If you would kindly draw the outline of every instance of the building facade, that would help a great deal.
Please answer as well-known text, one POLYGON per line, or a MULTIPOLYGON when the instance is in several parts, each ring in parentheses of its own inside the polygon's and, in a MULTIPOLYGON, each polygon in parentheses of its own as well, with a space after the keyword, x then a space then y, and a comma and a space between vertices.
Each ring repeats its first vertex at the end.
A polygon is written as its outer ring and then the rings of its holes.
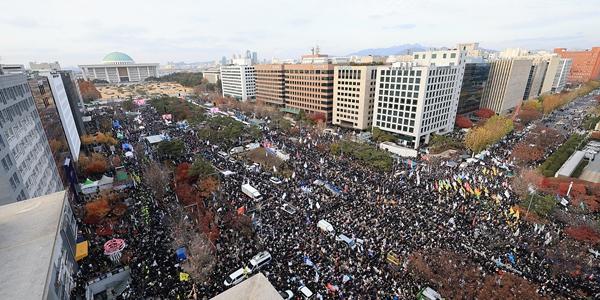
POLYGON ((465 65, 448 62, 446 66, 436 66, 435 60, 432 64, 424 66, 416 63, 397 62, 391 66, 379 67, 377 71, 377 82, 374 119, 373 126, 385 131, 396 134, 402 142, 400 144, 415 149, 421 145, 429 142, 432 133, 443 134, 453 130, 464 68, 465 65))
POLYGON ((45 132, 42 126, 26 76, 22 74, 12 74, 8 75, 0 75, 0 159, 2 166, 2 172, 0 172, 0 205, 44 195, 61 190, 62 185, 45 132))
POLYGON ((81 94, 76 76, 72 71, 66 70, 58 71, 62 79, 64 88, 66 92, 70 107, 75 123, 79 136, 86 135, 85 127, 83 122, 84 106, 81 94))
POLYGON ((521 104, 531 70, 532 60, 523 58, 513 59, 502 59, 491 62, 490 67, 489 77, 484 89, 481 103, 481 107, 490 109, 499 114, 505 114, 514 110, 517 106, 521 104))
POLYGON ((136 63, 129 55, 119 52, 112 52, 105 56, 101 64, 83 65, 79 65, 83 72, 84 79, 92 81, 95 80, 104 80, 110 83, 142 82, 149 77, 158 77, 159 75, 158 71, 159 67, 159 63, 136 63))
POLYGON ((73 161, 77 162, 78 160, 81 144, 79 135, 71 109, 66 89, 63 84, 63 80, 60 73, 56 72, 49 72, 51 73, 42 74, 47 77, 49 82, 50 87, 60 119, 68 144, 68 145, 73 161))
POLYGON ((58 172, 62 180, 64 186, 68 183, 63 168, 58 167, 62 166, 66 158, 70 156, 69 146, 55 102, 48 78, 44 76, 34 76, 27 81, 29 85, 41 123, 48 141, 54 160, 58 172))
POLYGON ((600 47, 592 47, 592 50, 576 51, 569 51, 565 48, 555 48, 553 51, 563 58, 571 59, 572 63, 571 68, 567 82, 572 83, 582 83, 587 81, 600 79, 600 47))
POLYGON ((522 100, 535 99, 539 96, 541 92, 544 79, 547 73, 549 63, 549 59, 542 57, 535 57, 532 61, 523 98, 522 100))
POLYGON ((334 84, 333 107, 332 124, 343 127, 361 130, 370 129, 372 126, 377 73, 377 66, 366 66, 355 65, 353 66, 334 66, 334 84))
POLYGON ((243 101, 252 100, 256 98, 256 85, 255 78, 256 72, 253 65, 229 65, 227 66, 221 66, 220 73, 222 89, 222 93, 224 97, 227 96, 243 101))
POLYGON ((284 64, 260 64, 254 66, 256 71, 256 102, 263 104, 283 108, 285 105, 284 98, 285 100, 285 85, 284 64))
POLYGON ((564 89, 571 65, 571 59, 565 59, 558 56, 554 56, 549 59, 546 74, 540 91, 540 95, 550 93, 556 93, 560 92, 564 89))
POLYGON ((488 79, 490 68, 490 63, 466 63, 460 95, 457 110, 457 114, 468 114, 473 112, 480 108, 483 91, 488 79))
POLYGON ((285 103, 287 111, 302 111, 307 114, 322 114, 328 123, 332 121, 333 105, 334 66, 331 64, 284 64, 285 84, 285 103))
POLYGON ((205 78, 209 83, 216 84, 220 79, 220 69, 214 68, 216 69, 209 69, 202 71, 203 78, 205 78))

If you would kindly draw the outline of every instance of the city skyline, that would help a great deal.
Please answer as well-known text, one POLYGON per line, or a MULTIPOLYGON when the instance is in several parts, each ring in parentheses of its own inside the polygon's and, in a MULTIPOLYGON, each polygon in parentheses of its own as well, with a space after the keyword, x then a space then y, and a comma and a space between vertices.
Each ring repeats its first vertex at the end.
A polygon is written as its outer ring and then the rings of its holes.
POLYGON ((211 3, 196 3, 192 1, 153 2, 121 2, 111 1, 93 2, 77 8, 67 1, 42 2, 26 1, 11 4, 12 12, 0 17, 0 28, 7 32, 0 50, 1 62, 27 64, 31 61, 58 61, 66 67, 99 62, 106 53, 119 51, 130 54, 137 62, 198 61, 211 61, 250 49, 258 52, 260 59, 281 58, 296 58, 308 52, 317 43, 324 54, 343 55, 369 48, 383 48, 401 44, 416 43, 429 47, 451 47, 461 42, 479 42, 482 48, 499 50, 505 48, 519 47, 534 50, 560 47, 585 49, 600 43, 600 36, 594 33, 594 28, 600 27, 600 20, 594 17, 600 14, 600 8, 593 5, 594 0, 562 1, 507 1, 497 5, 466 0, 451 3, 435 1, 401 2, 381 0, 374 5, 373 1, 331 1, 324 4, 315 0, 282 4, 276 1, 258 1, 243 3, 225 0, 211 3))

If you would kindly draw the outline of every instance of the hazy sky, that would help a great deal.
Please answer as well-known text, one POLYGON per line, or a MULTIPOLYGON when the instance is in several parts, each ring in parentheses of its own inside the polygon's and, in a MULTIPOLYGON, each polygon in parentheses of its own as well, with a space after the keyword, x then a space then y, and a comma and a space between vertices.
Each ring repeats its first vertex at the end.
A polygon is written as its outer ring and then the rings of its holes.
POLYGON ((64 66, 99 62, 106 53, 113 51, 125 52, 138 62, 197 61, 214 60, 250 49, 258 52, 260 58, 295 57, 308 52, 313 45, 318 44, 322 53, 344 55, 361 49, 387 47, 408 43, 418 43, 432 47, 452 46, 459 42, 479 41, 483 48, 499 49, 507 47, 519 47, 531 49, 550 49, 554 47, 583 48, 600 45, 600 0, 380 0, 252 0, 248 1, 214 0, 119 0, 76 1, 72 0, 3 0, 11 3, 2 6, 5 13, 0 14, 0 62, 26 64, 30 61, 58 61, 64 66))

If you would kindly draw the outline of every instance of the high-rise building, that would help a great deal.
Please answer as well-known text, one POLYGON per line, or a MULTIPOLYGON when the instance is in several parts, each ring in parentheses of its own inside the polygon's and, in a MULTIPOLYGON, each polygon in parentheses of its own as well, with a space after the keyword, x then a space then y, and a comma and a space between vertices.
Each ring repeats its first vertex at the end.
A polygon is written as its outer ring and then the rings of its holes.
POLYGON ((49 82, 50 87, 60 119, 68 144, 68 145, 73 161, 77 162, 79 155, 81 143, 69 101, 67 93, 63 84, 63 80, 61 76, 58 72, 50 72, 48 73, 41 73, 42 75, 47 77, 49 82))
POLYGON ((285 84, 285 103, 287 112, 297 112, 302 111, 308 114, 322 114, 327 122, 331 122, 332 118, 333 104, 333 91, 334 65, 330 64, 284 64, 285 84))
POLYGON ((570 73, 567 82, 572 83, 582 83, 587 81, 600 79, 600 47, 592 47, 592 50, 574 51, 569 51, 565 48, 555 48, 554 52, 564 58, 572 59, 572 63, 570 73))
POLYGON ((228 96, 243 101, 255 99, 256 93, 256 89, 255 76, 256 72, 254 66, 248 65, 229 65, 220 67, 220 73, 223 96, 228 96))
POLYGON ((23 65, 19 64, 0 64, 0 75, 15 74, 20 74, 25 72, 25 68, 23 65))
POLYGON ((72 113, 79 136, 86 135, 85 127, 83 121, 83 116, 85 108, 84 105, 76 76, 73 71, 67 70, 58 71, 62 79, 64 88, 66 92, 69 103, 70 108, 72 113))
POLYGON ((104 80, 110 83, 142 82, 149 77, 159 77, 158 71, 159 65, 158 63, 136 63, 131 57, 124 53, 118 52, 112 52, 105 56, 101 64, 87 65, 79 65, 83 72, 84 80, 104 80))
POLYGON ((540 95, 544 79, 546 75, 549 62, 549 58, 544 57, 540 56, 535 56, 537 57, 533 57, 532 62, 529 73, 525 90, 523 97, 523 100, 534 99, 540 95))
POLYGON ((453 130, 464 71, 464 64, 465 54, 459 50, 438 50, 414 53, 414 62, 401 62, 395 63, 391 66, 377 67, 377 82, 374 119, 373 126, 385 131, 396 134, 405 146, 417 149, 421 144, 428 143, 432 134, 445 134, 453 130))
POLYGON ((67 184, 67 179, 61 167, 67 157, 71 156, 68 142, 61 121, 52 91, 48 77, 44 76, 34 76, 27 80, 36 106, 39 117, 51 150, 57 170, 62 180, 64 186, 67 184))
POLYGON ((557 93, 561 92, 564 88, 566 84, 568 75, 570 71, 572 60, 559 57, 560 56, 555 56, 550 59, 546 75, 543 82, 542 87, 540 94, 551 93, 557 93))
POLYGON ((490 63, 479 62, 481 63, 466 63, 464 72, 463 81, 460 93, 459 101, 457 110, 457 114, 468 114, 477 110, 480 106, 484 88, 488 79, 490 68, 490 63))
POLYGON ((488 80, 485 86, 481 103, 481 107, 490 109, 499 114, 504 114, 509 112, 521 104, 531 70, 532 60, 525 58, 513 58, 509 59, 502 59, 490 62, 490 70, 488 80))
POLYGON ((375 94, 376 90, 377 67, 370 65, 355 65, 351 66, 335 66, 334 71, 334 82, 333 113, 332 124, 344 127, 361 130, 370 129, 372 126, 375 94))
POLYGON ((252 52, 251 62, 253 65, 258 64, 258 57, 257 52, 252 52))
POLYGON ((256 102, 282 108, 285 106, 284 98, 285 100, 285 87, 284 64, 259 64, 254 66, 256 71, 256 102))
POLYGON ((25 74, 11 74, 9 75, 0 75, 0 159, 2 166, 2 172, 0 172, 0 204, 5 204, 35 197, 62 190, 62 185, 54 159, 40 120, 30 88, 25 74))

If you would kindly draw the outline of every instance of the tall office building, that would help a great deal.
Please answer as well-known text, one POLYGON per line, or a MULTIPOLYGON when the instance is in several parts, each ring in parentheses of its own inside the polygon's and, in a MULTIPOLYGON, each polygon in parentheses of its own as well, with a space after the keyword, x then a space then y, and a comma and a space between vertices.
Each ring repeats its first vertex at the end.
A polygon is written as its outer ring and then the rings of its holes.
POLYGON ((76 162, 78 160, 81 143, 79 135, 73 115, 66 90, 63 84, 63 80, 61 76, 58 72, 50 72, 48 73, 42 73, 42 75, 47 77, 49 82, 50 87, 60 119, 68 144, 72 159, 76 162))
POLYGON ((374 120, 373 126, 385 131, 396 134, 405 146, 417 149, 421 144, 428 143, 432 134, 445 134, 453 130, 464 71, 464 62, 465 54, 459 50, 440 50, 414 53, 414 62, 401 62, 395 63, 391 66, 378 67, 374 120))
POLYGON ((256 89, 255 76, 256 72, 254 66, 248 65, 228 65, 226 66, 221 66, 220 73, 222 89, 222 93, 224 97, 227 96, 243 101, 255 99, 256 95, 256 89))
POLYGON ((459 101, 457 110, 457 114, 468 114, 477 110, 480 106, 484 88, 488 79, 490 68, 490 63, 479 62, 481 63, 466 63, 464 72, 463 81, 460 93, 459 101))
POLYGON ((546 75, 549 63, 550 58, 545 57, 541 56, 536 56, 532 58, 532 62, 529 73, 525 90, 523 97, 523 100, 534 99, 540 95, 544 79, 546 75))
POLYGON ((44 76, 34 76, 27 80, 36 106, 39 117, 51 150, 57 170, 62 180, 64 186, 67 184, 67 179, 61 167, 67 157, 71 156, 69 146, 55 102, 48 77, 44 76))
POLYGON ((330 123, 332 119, 333 105, 334 65, 330 64, 284 64, 285 84, 285 103, 287 112, 297 112, 302 111, 308 114, 323 114, 325 118, 326 122, 330 123))
POLYGON ((567 82, 572 83, 582 83, 587 81, 600 79, 600 47, 592 47, 592 50, 574 51, 569 51, 565 48, 555 48, 554 52, 561 56, 562 58, 571 59, 572 63, 570 73, 567 82))
POLYGON ((254 66, 256 71, 256 101, 263 104, 283 108, 285 105, 284 98, 285 100, 285 87, 284 64, 259 64, 254 66))
POLYGON ((63 86, 67 95, 68 100, 69 104, 75 123, 79 137, 86 134, 84 123, 83 124, 84 105, 79 87, 76 76, 73 71, 67 70, 62 70, 57 72, 61 77, 63 82, 63 86))
POLYGON ((29 63, 31 71, 46 72, 54 71, 58 71, 62 69, 61 68, 59 62, 55 61, 56 62, 31 62, 29 63))
POLYGON ((4 204, 40 196, 62 190, 62 184, 45 134, 25 74, 18 74, 0 75, 0 159, 2 166, 2 172, 0 172, 0 204, 4 204))
POLYGON ((561 92, 564 88, 566 84, 569 74, 571 66, 572 60, 559 57, 560 56, 555 56, 550 59, 547 72, 543 82, 542 87, 540 94, 551 93, 557 93, 561 92))
POLYGON ((370 129, 372 126, 375 94, 376 88, 377 66, 355 65, 353 66, 335 66, 334 71, 333 119, 332 124, 354 129, 363 130, 370 129))
POLYGON ((481 103, 481 107, 490 109, 499 114, 505 114, 511 111, 521 104, 531 70, 532 60, 525 58, 512 58, 510 59, 502 59, 494 61, 490 63, 490 70, 488 80, 484 89, 481 103))

